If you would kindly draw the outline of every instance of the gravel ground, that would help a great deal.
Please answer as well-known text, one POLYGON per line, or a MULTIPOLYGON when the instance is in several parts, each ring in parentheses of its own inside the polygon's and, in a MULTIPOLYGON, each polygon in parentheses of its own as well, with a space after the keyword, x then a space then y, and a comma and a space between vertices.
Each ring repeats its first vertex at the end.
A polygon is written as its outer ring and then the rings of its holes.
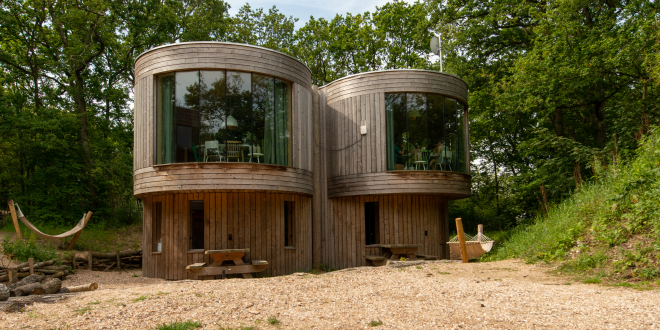
POLYGON ((94 281, 100 283, 97 291, 83 293, 54 304, 38 303, 25 309, 24 313, 0 314, 0 327, 15 329, 151 329, 160 324, 188 320, 201 321, 206 329, 249 327, 260 329, 368 329, 370 321, 383 321, 376 329, 526 329, 549 328, 612 329, 660 329, 660 291, 641 291, 590 284, 566 284, 567 279, 546 274, 547 268, 509 260, 499 262, 466 264, 428 262, 422 265, 403 268, 380 267, 376 268, 357 268, 318 275, 304 274, 258 279, 237 279, 206 281, 168 281, 135 277, 136 272, 101 272, 81 271, 67 280, 63 285, 72 285, 94 281), (281 323, 269 326, 268 317, 274 317, 281 323))

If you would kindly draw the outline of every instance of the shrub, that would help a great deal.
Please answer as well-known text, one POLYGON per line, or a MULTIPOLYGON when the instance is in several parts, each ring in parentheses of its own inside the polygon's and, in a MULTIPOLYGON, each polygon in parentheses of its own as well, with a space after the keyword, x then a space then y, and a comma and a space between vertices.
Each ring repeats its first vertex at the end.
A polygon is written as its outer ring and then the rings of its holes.
POLYGON ((2 242, 3 253, 8 256, 10 256, 14 259, 25 262, 29 258, 33 258, 35 262, 45 261, 58 258, 55 246, 44 244, 34 242, 34 236, 32 235, 29 241, 23 240, 11 241, 9 237, 5 237, 2 242))

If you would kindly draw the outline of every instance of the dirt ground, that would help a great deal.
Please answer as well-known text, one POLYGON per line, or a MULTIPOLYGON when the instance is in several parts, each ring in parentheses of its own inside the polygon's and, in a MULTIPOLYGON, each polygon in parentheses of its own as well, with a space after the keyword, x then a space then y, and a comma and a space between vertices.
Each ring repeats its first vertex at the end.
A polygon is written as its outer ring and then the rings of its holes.
POLYGON ((509 260, 500 262, 464 264, 431 262, 405 268, 380 267, 376 268, 363 267, 317 275, 303 274, 257 279, 236 279, 205 281, 170 281, 144 278, 134 271, 109 273, 82 271, 68 278, 63 285, 99 282, 99 290, 77 295, 52 304, 39 303, 26 307, 23 313, 0 313, 0 323, 4 329, 153 329, 159 324, 190 320, 202 322, 204 329, 251 327, 258 329, 370 329, 370 321, 382 321, 376 329, 535 329, 539 328, 620 329, 660 329, 660 291, 638 291, 626 288, 576 283, 568 284, 565 278, 549 275, 545 267, 509 260), (266 321, 269 317, 278 319, 279 324, 271 325, 266 321))

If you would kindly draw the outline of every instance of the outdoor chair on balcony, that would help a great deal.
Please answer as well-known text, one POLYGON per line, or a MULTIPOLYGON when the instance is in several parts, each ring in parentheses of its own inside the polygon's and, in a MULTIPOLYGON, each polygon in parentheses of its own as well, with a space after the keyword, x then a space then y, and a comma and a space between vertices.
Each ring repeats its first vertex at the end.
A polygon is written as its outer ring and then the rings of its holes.
POLYGON ((215 141, 205 141, 204 160, 204 162, 208 162, 211 159, 217 159, 217 161, 221 161, 223 160, 223 156, 221 155, 219 143, 216 139, 215 141))

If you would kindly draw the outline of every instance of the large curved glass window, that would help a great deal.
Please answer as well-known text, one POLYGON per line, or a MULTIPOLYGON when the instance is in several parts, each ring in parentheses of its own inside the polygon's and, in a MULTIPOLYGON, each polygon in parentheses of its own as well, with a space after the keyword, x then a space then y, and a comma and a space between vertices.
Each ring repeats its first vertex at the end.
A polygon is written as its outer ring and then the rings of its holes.
POLYGON ((244 72, 195 70, 158 76, 156 90, 156 163, 161 164, 190 162, 246 162, 285 165, 291 165, 291 84, 273 77, 244 72))
POLYGON ((387 170, 420 170, 466 172, 465 138, 466 138, 465 108, 463 104, 454 99, 435 94, 409 93, 391 93, 385 94, 386 108, 386 126, 387 162, 387 170))

